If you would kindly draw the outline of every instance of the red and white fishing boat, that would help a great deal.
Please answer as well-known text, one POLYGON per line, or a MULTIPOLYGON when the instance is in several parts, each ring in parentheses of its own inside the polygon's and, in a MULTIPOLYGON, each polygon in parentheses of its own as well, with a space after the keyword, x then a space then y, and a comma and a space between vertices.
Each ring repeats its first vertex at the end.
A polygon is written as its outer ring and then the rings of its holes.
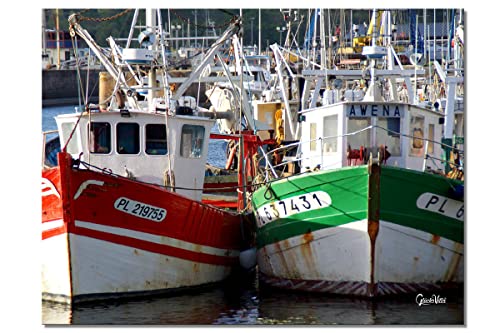
MULTIPOLYGON (((214 283, 225 279, 239 262, 239 253, 242 248, 241 215, 202 203, 202 193, 210 132, 215 121, 207 112, 192 103, 190 98, 169 99, 167 76, 163 76, 164 97, 140 99, 121 71, 134 71, 119 48, 112 48, 113 58, 105 54, 78 23, 78 17, 72 16, 70 20, 70 30, 84 38, 116 81, 114 96, 122 96, 126 101, 115 98, 104 108, 57 116, 56 121, 62 150, 58 155, 58 165, 42 169, 42 299, 74 303, 73 302, 106 298, 152 294, 214 283)), ((239 21, 232 23, 221 39, 226 38, 238 29, 239 21)), ((160 28, 149 35, 162 36, 160 28)), ((157 27, 161 27, 161 17, 159 11, 157 27)), ((154 76, 156 69, 152 65, 150 75, 154 76)), ((148 20, 156 20, 155 15, 149 15, 148 20)), ((147 22, 147 27, 155 26, 154 22, 147 22)), ((154 84, 148 88, 152 91, 158 86, 154 84)), ((148 60, 140 66, 143 71, 148 60)))

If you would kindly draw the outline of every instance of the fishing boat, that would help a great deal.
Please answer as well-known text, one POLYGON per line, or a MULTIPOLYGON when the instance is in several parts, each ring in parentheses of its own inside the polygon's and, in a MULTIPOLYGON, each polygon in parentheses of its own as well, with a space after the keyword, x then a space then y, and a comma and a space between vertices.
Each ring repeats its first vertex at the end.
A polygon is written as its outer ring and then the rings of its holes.
MULTIPOLYGON (((462 152, 442 142, 441 133, 445 133, 445 139, 449 138, 454 126, 454 87, 460 80, 451 80, 446 110, 438 110, 384 98, 382 82, 395 85, 395 78, 407 78, 413 74, 402 68, 383 69, 377 66, 379 60, 389 63, 395 53, 390 45, 377 45, 375 49, 365 49, 371 63, 370 71, 371 82, 363 100, 337 99, 331 104, 299 111, 300 141, 271 152, 266 157, 265 184, 252 194, 252 204, 257 223, 257 258, 260 279, 266 284, 277 288, 367 297, 374 297, 427 292, 450 287, 460 287, 464 281, 464 191, 463 174, 457 179, 452 179, 462 169, 445 173, 450 165, 456 168, 462 163, 455 155, 451 163, 449 155, 462 152), (292 174, 282 172, 292 163, 299 163, 300 173, 292 174), (284 158, 284 152, 298 147, 298 154, 294 159, 284 158), (385 57, 379 58, 381 49, 385 51, 385 57)), ((349 75, 348 71, 320 70, 339 79, 349 75)))
MULTIPOLYGON (((94 107, 87 105, 83 112, 58 115, 56 120, 61 150, 57 155, 57 165, 45 165, 42 170, 42 243, 42 299, 71 303, 120 297, 130 297, 169 292, 208 285, 222 281, 239 265, 239 252, 243 248, 242 215, 202 203, 202 194, 210 133, 217 117, 196 105, 190 96, 177 96, 171 99, 166 68, 158 65, 166 66, 160 47, 163 43, 160 11, 147 10, 147 26, 159 28, 141 33, 139 39, 151 43, 138 49, 120 49, 110 38, 111 52, 99 47, 80 24, 81 15, 73 15, 69 18, 71 34, 81 36, 102 62, 113 79, 114 90, 110 98, 94 107), (128 78, 145 71, 150 75, 149 85, 139 78, 133 87, 123 74, 129 72, 128 78), (160 85, 156 79, 155 71, 163 68, 160 85), (137 90, 146 90, 146 96, 141 97, 137 90), (161 89, 163 96, 156 94, 161 89)), ((211 57, 223 40, 239 30, 240 21, 235 19, 207 56, 211 57)), ((132 22, 134 27, 138 14, 137 9, 132 22)))

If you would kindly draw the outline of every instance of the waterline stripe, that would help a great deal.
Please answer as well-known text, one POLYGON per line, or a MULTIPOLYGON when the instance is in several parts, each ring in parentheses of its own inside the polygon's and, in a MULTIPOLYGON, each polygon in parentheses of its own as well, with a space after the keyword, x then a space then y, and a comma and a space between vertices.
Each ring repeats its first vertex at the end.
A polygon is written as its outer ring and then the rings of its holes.
POLYGON ((166 236, 160 236, 133 230, 123 228, 107 226, 79 220, 75 220, 75 226, 93 230, 136 239, 161 245, 165 245, 193 252, 199 252, 204 254, 227 257, 239 257, 239 251, 222 249, 198 244, 191 243, 186 241, 180 240, 166 236))

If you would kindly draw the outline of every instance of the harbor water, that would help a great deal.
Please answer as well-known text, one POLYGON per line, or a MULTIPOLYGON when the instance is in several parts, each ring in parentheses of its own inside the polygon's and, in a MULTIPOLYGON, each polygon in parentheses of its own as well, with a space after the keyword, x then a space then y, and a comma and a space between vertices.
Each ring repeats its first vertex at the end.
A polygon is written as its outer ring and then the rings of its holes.
MULTIPOLYGON (((424 291, 404 298, 373 300, 277 290, 260 286, 256 272, 234 277, 223 283, 212 287, 174 294, 130 300, 117 300, 76 305, 71 308, 66 305, 49 302, 42 302, 42 323, 46 325, 68 324, 83 325, 276 325, 428 325, 434 326, 447 325, 465 325, 463 292, 431 293, 424 291), (423 304, 422 297, 429 299, 439 298, 441 302, 423 304)), ((74 106, 44 108, 42 112, 42 131, 56 130, 56 124, 53 118, 58 114, 74 112, 74 106)), ((225 160, 225 142, 220 140, 210 143, 208 163, 223 168, 225 160)))

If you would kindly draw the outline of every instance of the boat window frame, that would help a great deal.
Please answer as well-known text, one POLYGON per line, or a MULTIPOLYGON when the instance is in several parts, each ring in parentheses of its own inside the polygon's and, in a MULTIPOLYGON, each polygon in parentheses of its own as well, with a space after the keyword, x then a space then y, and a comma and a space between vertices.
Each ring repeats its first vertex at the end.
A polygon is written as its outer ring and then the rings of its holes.
POLYGON ((338 151, 338 139, 339 114, 334 114, 323 117, 323 133, 322 137, 324 138, 322 141, 322 154, 337 153, 338 151), (333 131, 333 135, 326 135, 327 129, 333 131), (330 121, 333 119, 334 125, 330 124, 327 126, 327 120, 330 121), (331 151, 327 150, 327 145, 331 145, 332 149, 331 151))
MULTIPOLYGON (((80 142, 80 137, 78 128, 75 130, 73 135, 67 144, 66 149, 67 152, 71 154, 78 154, 81 149, 79 144, 80 142), (74 147, 76 150, 72 151, 74 147)), ((63 142, 61 142, 61 149, 68 140, 68 138, 71 134, 75 125, 78 126, 75 121, 69 121, 65 122, 61 122, 61 138, 63 142), (68 137, 65 136, 68 135, 68 137)))
POLYGON ((310 137, 310 151, 317 151, 317 123, 315 122, 311 122, 309 127, 310 137))
MULTIPOLYGON (((87 127, 88 147, 89 153, 99 155, 108 155, 112 153, 112 127, 110 123, 105 121, 90 121, 87 127), (101 130, 107 126, 107 132, 103 134, 108 136, 106 137, 107 144, 103 145, 100 142, 95 143, 95 133, 92 131, 96 130, 103 131, 101 130), (91 129, 96 125, 104 125, 104 127, 99 129, 91 129), (96 151, 95 144, 99 146, 96 151), (107 151, 103 150, 107 148, 107 151), (103 151, 98 151, 101 150, 103 151)), ((99 134, 99 141, 101 137, 101 133, 97 133, 99 134)))
POLYGON ((434 123, 429 123, 428 126, 428 130, 427 137, 428 141, 427 154, 434 154, 435 149, 434 144, 436 127, 434 123), (432 131, 431 129, 432 127, 432 131))
MULTIPOLYGON (((150 124, 145 124, 144 129, 144 150, 147 155, 154 156, 163 156, 168 154, 169 153, 168 148, 168 144, 167 139, 168 141, 166 130, 166 125, 164 124, 148 123, 150 124), (154 142, 159 142, 163 140, 161 139, 149 139, 148 141, 148 128, 151 128, 151 126, 162 126, 163 128, 160 132, 164 133, 165 137, 164 141, 165 145, 164 150, 166 151, 163 153, 152 153, 147 150, 151 150, 148 148, 148 143, 151 143, 151 140, 154 140, 154 142)), ((158 149, 164 149, 162 148, 150 148, 155 150, 158 149)))
POLYGON ((375 132, 376 137, 375 138, 377 147, 383 144, 388 147, 387 148, 392 157, 402 157, 402 145, 401 134, 400 136, 401 130, 402 122, 400 117, 376 117, 376 124, 388 130, 387 131, 377 128, 375 132), (393 145, 382 143, 379 134, 387 135, 388 140, 392 138, 398 141, 397 144, 398 150, 394 150, 393 147, 396 145, 393 145), (397 130, 392 126, 388 125, 391 121, 393 126, 395 122, 399 123, 398 124, 398 128, 397 130), (386 121, 386 124, 382 124, 380 123, 386 121))
POLYGON ((409 130, 411 136, 409 142, 409 156, 414 157, 424 157, 425 141, 425 116, 421 114, 414 114, 416 115, 411 115, 410 120, 409 130), (421 132, 421 138, 417 137, 419 129, 421 132), (422 126, 418 128, 416 126, 422 126))
POLYGON ((115 146, 117 154, 122 155, 139 155, 141 152, 141 127, 139 123, 133 122, 118 122, 115 126, 115 132, 116 144, 115 146), (124 126, 122 125, 128 126, 132 125, 137 127, 135 144, 137 145, 137 152, 121 152, 120 145, 120 128, 118 128, 124 126))
POLYGON ((204 151, 203 151, 205 140, 205 130, 206 132, 205 126, 201 125, 188 124, 184 124, 181 129, 180 152, 180 156, 184 158, 198 159, 202 158, 204 151), (185 133, 185 129, 195 128, 200 129, 202 134, 195 138, 195 140, 199 140, 201 137, 201 144, 197 144, 199 150, 198 154, 193 154, 194 151, 193 146, 193 140, 192 142, 193 135, 191 135, 190 150, 188 156, 185 155, 185 148, 187 143, 184 141, 188 133, 185 133))
MULTIPOLYGON (((347 136, 345 141, 347 146, 351 145, 351 149, 358 149, 362 146, 368 149, 372 149, 372 138, 373 128, 356 134, 347 136), (367 144, 365 145, 361 144, 357 145, 350 140, 357 138, 361 138, 362 136, 366 136, 367 140, 367 144)), ((372 117, 347 117, 346 124, 345 123, 346 129, 346 133, 351 133, 370 126, 372 125, 372 117), (355 126, 356 128, 352 128, 351 121, 365 121, 367 125, 359 126, 355 126)))

